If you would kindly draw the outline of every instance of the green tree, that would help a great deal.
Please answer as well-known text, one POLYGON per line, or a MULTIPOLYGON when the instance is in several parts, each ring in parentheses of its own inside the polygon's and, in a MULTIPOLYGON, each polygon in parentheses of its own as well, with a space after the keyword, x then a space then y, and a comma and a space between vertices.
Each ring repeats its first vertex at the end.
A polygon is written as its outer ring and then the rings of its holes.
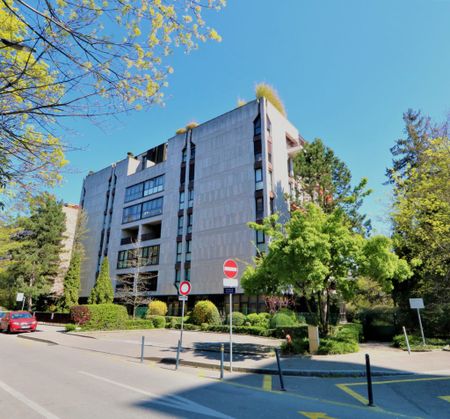
POLYGON ((67 148, 57 137, 57 122, 69 117, 103 117, 146 107, 162 102, 168 76, 174 71, 165 60, 179 46, 187 52, 197 48, 199 43, 209 39, 220 41, 219 33, 207 26, 202 13, 218 10, 224 5, 224 0, 211 0, 205 3, 187 0, 140 0, 132 1, 110 0, 29 2, 25 0, 0 0, 0 136, 2 143, 0 150, 0 185, 17 186, 17 190, 28 190, 59 181, 61 169, 66 163, 64 152, 67 148))
POLYGON ((44 193, 30 201, 30 216, 19 219, 17 225, 21 228, 24 242, 22 246, 12 252, 12 262, 8 269, 8 274, 14 279, 17 289, 24 292, 27 302, 28 310, 32 309, 34 300, 40 296, 49 294, 60 267, 60 254, 62 247, 63 234, 65 230, 65 215, 62 210, 62 204, 52 194, 44 193))
POLYGON ((247 294, 279 295, 289 288, 293 289, 297 296, 304 296, 307 300, 316 303, 321 329, 325 334, 328 329, 331 303, 337 298, 351 299, 357 289, 357 277, 366 276, 380 283, 384 289, 391 290, 393 281, 406 279, 411 273, 407 263, 399 258, 392 252, 390 239, 379 236, 367 239, 352 231, 344 212, 338 208, 327 215, 318 205, 308 204, 303 211, 296 211, 291 214, 291 218, 284 226, 277 223, 278 216, 274 215, 265 219, 263 224, 250 223, 251 228, 263 231, 270 239, 267 253, 256 259, 255 266, 248 266, 242 277, 241 284, 247 294))
POLYGON ((291 197, 299 207, 303 207, 305 200, 317 204, 327 213, 331 213, 337 208, 343 209, 356 232, 371 231, 370 220, 366 220, 366 216, 359 212, 364 198, 370 194, 371 190, 367 188, 367 179, 363 178, 354 188, 351 183, 352 179, 351 173, 346 164, 335 155, 332 149, 324 145, 319 138, 310 143, 306 143, 304 147, 294 158, 294 174, 297 184, 301 186, 294 197, 291 197))
POLYGON ((101 304, 112 303, 114 299, 114 292, 109 272, 109 266, 108 257, 105 257, 102 262, 99 275, 96 281, 96 283, 91 292, 88 300, 89 304, 101 304))

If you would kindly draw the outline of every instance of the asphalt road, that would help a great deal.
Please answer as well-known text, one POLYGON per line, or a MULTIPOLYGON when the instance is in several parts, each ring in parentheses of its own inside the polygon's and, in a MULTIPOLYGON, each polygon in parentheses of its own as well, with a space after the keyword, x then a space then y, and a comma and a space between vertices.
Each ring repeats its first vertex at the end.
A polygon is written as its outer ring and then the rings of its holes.
POLYGON ((217 380, 217 372, 186 368, 175 371, 173 366, 161 366, 149 363, 140 364, 136 359, 132 359, 22 339, 15 335, 0 334, 0 419, 67 418, 200 418, 204 417, 223 418, 308 418, 317 419, 421 417, 426 418, 450 418, 450 377, 429 377, 409 376, 377 379, 374 389, 376 407, 365 407, 366 390, 362 379, 335 379, 299 377, 285 377, 287 392, 280 392, 278 378, 274 376, 239 374, 227 374, 224 381, 217 380))

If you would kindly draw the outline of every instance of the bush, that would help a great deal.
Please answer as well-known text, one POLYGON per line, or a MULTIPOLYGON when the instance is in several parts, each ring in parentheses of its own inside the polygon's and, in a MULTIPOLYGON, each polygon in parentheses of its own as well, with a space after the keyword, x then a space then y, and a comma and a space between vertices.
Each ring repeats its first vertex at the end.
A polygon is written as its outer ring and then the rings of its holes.
POLYGON ((153 322, 149 320, 139 319, 128 319, 125 325, 125 329, 130 330, 151 329, 155 328, 154 327, 153 322))
POLYGON ((161 316, 165 316, 166 315, 168 310, 167 305, 165 302, 157 300, 153 300, 148 304, 147 317, 155 315, 161 316))
MULTIPOLYGON (((237 312, 233 312, 232 315, 232 322, 233 326, 243 326, 245 322, 246 318, 246 317, 243 313, 237 312)), ((227 318, 226 323, 229 324, 230 320, 228 314, 227 318)))
POLYGON ((343 340, 353 340, 360 343, 362 336, 362 325, 355 323, 349 323, 344 325, 341 325, 335 328, 332 337, 334 337, 343 340))
POLYGON ((77 325, 84 326, 91 318, 90 312, 88 306, 84 305, 75 305, 70 308, 70 317, 73 322, 77 325))
MULTIPOLYGON (((255 326, 233 326, 233 333, 250 335, 268 337, 273 333, 273 330, 255 326)), ((229 325, 209 325, 207 331, 227 333, 229 332, 229 325)))
POLYGON ((84 329, 100 330, 125 329, 128 316, 126 308, 120 305, 107 303, 108 304, 95 304, 86 306, 90 313, 90 320, 84 324, 84 329))
MULTIPOLYGON (((424 347, 421 336, 415 335, 411 335, 407 337, 412 351, 421 351, 426 350, 439 349, 445 346, 450 344, 450 339, 426 338, 426 344, 424 347)), ((406 340, 403 334, 394 336, 392 346, 405 350, 407 350, 406 340)))
POLYGON ((275 314, 270 321, 270 327, 273 328, 283 327, 290 326, 295 326, 297 321, 293 319, 290 315, 280 312, 276 314, 275 314))
POLYGON ((207 300, 203 300, 196 303, 196 304, 192 312, 191 319, 192 323, 197 325, 201 325, 203 323, 207 323, 210 325, 218 325, 222 324, 220 316, 216 306, 212 302, 207 300))
POLYGON ((258 313, 260 314, 254 313, 252 313, 247 316, 247 320, 250 324, 252 326, 267 328, 269 327, 270 319, 270 315, 267 313, 258 313))
POLYGON ((255 92, 257 98, 265 97, 283 116, 286 116, 286 112, 283 103, 279 97, 277 91, 271 86, 265 83, 260 83, 256 85, 255 92))
POLYGON ((66 324, 65 326, 65 330, 66 332, 70 332, 76 330, 77 326, 74 324, 66 324))
POLYGON ((353 340, 344 340, 336 338, 331 337, 329 338, 324 338, 320 340, 320 344, 318 354, 325 355, 342 354, 358 352, 359 350, 359 346, 357 342, 353 340))
POLYGON ((272 331, 270 336, 278 338, 285 339, 286 335, 290 335, 292 339, 299 339, 303 338, 308 337, 308 326, 306 325, 296 325, 298 326, 281 327, 277 327, 273 329, 271 329, 272 331))
POLYGON ((147 316, 148 320, 151 320, 155 328, 165 328, 166 324, 166 320, 164 316, 156 315, 151 315, 147 316))
MULTIPOLYGON (((199 326, 187 323, 184 323, 183 328, 185 330, 192 331, 196 331, 200 330, 201 326, 199 326)), ((175 327, 177 329, 181 329, 181 323, 177 323, 175 327)))
POLYGON ((283 342, 281 345, 281 350, 283 354, 304 354, 308 353, 309 349, 309 343, 308 338, 296 338, 298 339, 293 339, 291 343, 283 342))

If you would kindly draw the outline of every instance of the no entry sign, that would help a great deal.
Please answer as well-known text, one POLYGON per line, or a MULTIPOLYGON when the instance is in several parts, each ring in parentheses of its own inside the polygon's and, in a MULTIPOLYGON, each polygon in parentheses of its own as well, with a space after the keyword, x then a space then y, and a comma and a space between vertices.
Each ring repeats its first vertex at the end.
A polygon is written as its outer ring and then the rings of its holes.
POLYGON ((224 275, 228 278, 234 278, 237 276, 238 272, 238 266, 236 262, 232 259, 226 259, 223 265, 223 271, 224 275))
POLYGON ((181 295, 186 296, 191 292, 191 286, 190 282, 186 281, 182 282, 181 281, 179 288, 179 292, 181 295))

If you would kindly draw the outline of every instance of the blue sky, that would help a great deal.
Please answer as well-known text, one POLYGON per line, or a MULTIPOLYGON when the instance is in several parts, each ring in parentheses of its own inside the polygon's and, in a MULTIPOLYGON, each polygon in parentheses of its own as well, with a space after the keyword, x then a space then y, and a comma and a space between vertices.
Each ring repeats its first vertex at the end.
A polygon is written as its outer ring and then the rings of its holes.
POLYGON ((403 131, 402 113, 409 108, 420 109, 438 121, 443 120, 450 111, 450 0, 228 0, 228 5, 222 12, 205 15, 206 20, 224 37, 222 43, 208 42, 189 55, 178 50, 170 60, 176 71, 169 79, 165 106, 135 113, 96 125, 84 120, 75 121, 66 135, 66 141, 84 150, 68 154, 70 165, 63 184, 55 193, 66 202, 78 202, 83 177, 91 170, 98 170, 113 162, 124 158, 128 151, 138 153, 163 142, 174 134, 175 130, 193 120, 201 122, 234 108, 238 97, 253 99, 255 82, 266 81, 277 89, 286 106, 288 117, 307 140, 321 137, 350 168, 355 179, 367 176, 374 193, 367 201, 364 209, 372 219, 378 232, 388 233, 387 215, 390 189, 383 185, 385 168, 390 164, 390 148, 403 131))

